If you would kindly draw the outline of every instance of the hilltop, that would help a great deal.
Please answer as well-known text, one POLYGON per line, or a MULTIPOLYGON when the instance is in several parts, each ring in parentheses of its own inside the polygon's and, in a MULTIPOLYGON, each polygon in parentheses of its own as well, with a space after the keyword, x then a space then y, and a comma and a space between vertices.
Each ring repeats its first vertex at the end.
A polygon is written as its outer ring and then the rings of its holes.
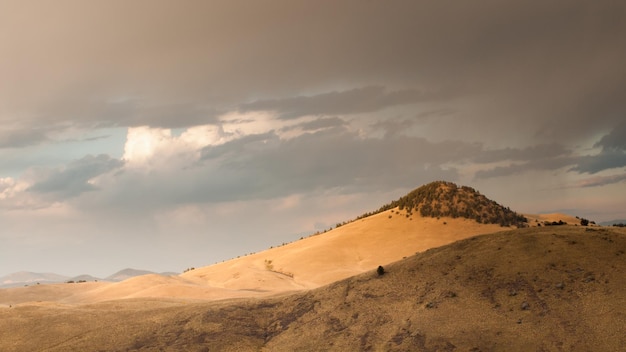
POLYGON ((526 227, 528 221, 525 216, 518 214, 507 207, 501 205, 495 201, 488 198, 469 186, 459 186, 451 182, 441 181, 435 181, 417 188, 406 195, 380 208, 377 212, 381 212, 396 208, 406 210, 408 214, 418 213, 424 217, 444 217, 472 219, 479 223, 488 224, 497 224, 503 227, 513 226, 526 227))

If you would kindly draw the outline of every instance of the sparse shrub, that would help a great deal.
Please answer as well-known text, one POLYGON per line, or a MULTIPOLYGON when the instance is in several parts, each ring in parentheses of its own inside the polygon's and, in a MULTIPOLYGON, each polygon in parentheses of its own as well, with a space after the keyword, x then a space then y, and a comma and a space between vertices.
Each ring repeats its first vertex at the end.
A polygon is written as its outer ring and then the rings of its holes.
POLYGON ((378 266, 377 270, 377 274, 380 276, 384 275, 385 274, 385 270, 382 266, 378 266))
POLYGON ((588 226, 589 224, 589 220, 584 218, 581 218, 580 221, 581 226, 588 226))

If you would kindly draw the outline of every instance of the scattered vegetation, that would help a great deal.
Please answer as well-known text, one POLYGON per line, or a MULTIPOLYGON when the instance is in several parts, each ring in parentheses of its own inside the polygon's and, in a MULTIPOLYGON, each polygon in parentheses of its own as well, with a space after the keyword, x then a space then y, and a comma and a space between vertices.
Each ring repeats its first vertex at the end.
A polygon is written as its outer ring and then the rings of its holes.
POLYGON ((425 217, 445 217, 473 219, 479 223, 488 224, 498 224, 502 226, 508 226, 527 227, 528 220, 523 216, 489 199, 471 187, 464 186, 460 187, 453 183, 444 181, 436 181, 418 188, 397 200, 383 206, 376 211, 363 214, 356 219, 363 218, 398 207, 401 210, 406 210, 408 218, 415 212, 425 217))
POLYGON ((380 276, 384 275, 385 274, 385 270, 382 266, 378 266, 377 270, 377 274, 380 276))
POLYGON ((290 272, 285 271, 281 269, 275 269, 274 265, 272 260, 265 259, 264 261, 265 265, 265 269, 272 272, 287 276, 291 278, 295 277, 294 276, 294 274, 290 272))
POLYGON ((565 222, 561 220, 557 221, 559 222, 555 221, 551 221, 553 222, 547 221, 544 222, 544 226, 556 226, 567 225, 567 222, 565 222))

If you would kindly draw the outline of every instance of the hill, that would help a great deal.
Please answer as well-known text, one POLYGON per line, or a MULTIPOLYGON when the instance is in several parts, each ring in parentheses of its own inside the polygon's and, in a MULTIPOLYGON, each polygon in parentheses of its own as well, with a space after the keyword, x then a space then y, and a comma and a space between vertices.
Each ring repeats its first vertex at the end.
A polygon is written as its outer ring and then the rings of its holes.
POLYGON ((83 351, 87 350, 204 351, 348 351, 367 350, 413 351, 621 351, 626 349, 623 327, 626 314, 626 230, 614 228, 588 228, 570 226, 519 229, 468 238, 411 256, 386 266, 384 276, 377 275, 374 267, 362 274, 312 290, 282 297, 197 303, 167 300, 124 300, 77 306, 31 305, 0 309, 0 349, 8 351, 83 351))
POLYGON ((460 218, 425 218, 418 215, 409 216, 407 212, 395 208, 384 213, 380 213, 348 223, 328 232, 264 251, 183 273, 181 277, 192 280, 199 280, 215 287, 242 290, 263 290, 280 291, 310 289, 331 283, 361 273, 379 265, 384 265, 425 250, 479 234, 492 233, 501 229, 500 225, 488 224, 479 224, 471 220, 460 218))
POLYGON ((281 291, 314 288, 370 270, 372 266, 383 265, 425 250, 479 234, 491 233, 509 226, 528 226, 526 218, 502 206, 469 187, 461 187, 449 182, 438 181, 417 188, 405 196, 382 207, 378 211, 367 213, 328 232, 300 240, 280 247, 187 272, 180 276, 184 278, 206 280, 211 286, 233 289, 260 290, 268 287, 281 288, 281 291))
POLYGON ((512 226, 525 227, 527 222, 526 218, 488 198, 469 186, 459 186, 453 183, 444 181, 436 181, 415 189, 406 195, 380 208, 379 212, 398 207, 401 211, 405 209, 409 214, 418 213, 424 217, 445 217, 473 219, 479 223, 488 224, 497 224, 504 227, 512 226))

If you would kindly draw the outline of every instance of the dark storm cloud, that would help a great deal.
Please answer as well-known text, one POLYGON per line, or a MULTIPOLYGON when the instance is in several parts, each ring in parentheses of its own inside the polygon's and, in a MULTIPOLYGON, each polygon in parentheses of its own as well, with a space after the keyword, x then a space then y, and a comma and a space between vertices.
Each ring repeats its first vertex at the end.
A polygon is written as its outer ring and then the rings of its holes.
POLYGON ((181 127, 204 123, 227 109, 277 109, 285 119, 307 114, 341 114, 367 112, 426 99, 423 92, 455 91, 459 94, 483 99, 474 112, 488 121, 503 118, 536 125, 538 137, 569 139, 587 134, 593 126, 606 128, 625 116, 626 49, 622 43, 626 29, 626 4, 617 1, 571 2, 527 1, 523 2, 475 1, 394 1, 386 2, 343 0, 327 3, 274 0, 261 2, 223 1, 190 1, 180 5, 167 1, 118 1, 96 2, 66 1, 40 4, 37 12, 20 2, 6 2, 0 14, 3 35, 0 91, 6 116, 34 116, 32 124, 65 121, 121 126, 147 125, 165 127, 181 127), (490 106, 489 114, 480 109, 490 106), (127 98, 137 100, 121 104, 127 98))
POLYGON ((442 98, 446 94, 422 92, 415 90, 404 90, 387 92, 384 87, 376 86, 371 86, 338 92, 335 91, 312 96, 302 96, 280 99, 262 100, 241 105, 240 111, 276 111, 281 119, 292 119, 309 115, 344 115, 375 112, 391 106, 408 104, 442 98))
POLYGON ((123 165, 122 161, 112 158, 107 155, 103 155, 93 156, 89 155, 81 159, 73 161, 65 167, 61 169, 54 170, 43 179, 31 186, 27 191, 44 194, 51 194, 57 200, 62 200, 80 195, 81 193, 96 190, 96 187, 87 182, 97 176, 119 168, 123 165))

